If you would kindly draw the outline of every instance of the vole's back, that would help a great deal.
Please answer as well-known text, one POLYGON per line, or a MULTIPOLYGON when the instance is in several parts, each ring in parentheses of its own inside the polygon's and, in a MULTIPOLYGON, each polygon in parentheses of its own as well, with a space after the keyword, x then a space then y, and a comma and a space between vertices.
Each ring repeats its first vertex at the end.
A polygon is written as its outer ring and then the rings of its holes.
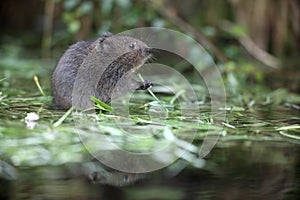
POLYGON ((52 87, 54 99, 54 106, 60 108, 65 109, 69 108, 72 103, 72 98, 71 100, 73 88, 77 73, 81 65, 87 56, 92 50, 91 46, 93 43, 93 41, 80 41, 73 45, 69 47, 69 48, 63 55, 60 59, 52 76, 52 87))
MULTIPOLYGON (((54 99, 54 104, 57 108, 66 109, 70 108, 74 102, 76 106, 85 109, 92 105, 89 97, 93 95, 105 102, 109 102, 114 88, 119 79, 132 69, 137 68, 143 64, 148 59, 150 55, 149 49, 147 45, 138 39, 124 35, 118 35, 106 34, 101 37, 92 41, 81 41, 69 47, 69 48, 60 59, 52 76, 52 87, 54 99)), ((139 88, 140 84, 133 87, 139 88)))

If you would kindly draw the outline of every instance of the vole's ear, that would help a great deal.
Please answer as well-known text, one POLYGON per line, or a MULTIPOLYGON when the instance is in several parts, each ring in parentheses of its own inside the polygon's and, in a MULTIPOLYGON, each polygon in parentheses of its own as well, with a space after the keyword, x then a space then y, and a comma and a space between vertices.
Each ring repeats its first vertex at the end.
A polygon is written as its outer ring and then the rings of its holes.
POLYGON ((107 32, 103 33, 103 35, 99 38, 97 39, 97 43, 101 44, 106 38, 113 36, 113 34, 109 32, 107 32))
POLYGON ((108 35, 106 32, 104 35, 103 33, 103 36, 97 39, 96 42, 96 47, 97 51, 103 51, 101 50, 105 49, 106 44, 104 42, 106 39, 107 38, 113 35, 110 33, 112 35, 108 35))
POLYGON ((106 33, 103 33, 102 37, 98 38, 97 41, 96 47, 97 51, 101 51, 106 48, 107 48, 105 43, 104 42, 106 39, 112 36, 113 36, 113 34, 109 32, 104 32, 106 33))

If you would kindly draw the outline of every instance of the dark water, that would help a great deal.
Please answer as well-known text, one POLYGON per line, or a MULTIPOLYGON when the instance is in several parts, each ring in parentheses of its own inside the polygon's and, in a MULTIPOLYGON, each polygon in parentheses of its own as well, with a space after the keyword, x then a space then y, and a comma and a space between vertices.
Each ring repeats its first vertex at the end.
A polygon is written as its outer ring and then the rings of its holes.
MULTIPOLYGON (((119 186, 108 184, 94 183, 86 177, 80 174, 78 166, 70 164, 62 166, 52 167, 38 167, 33 169, 19 168, 18 179, 12 181, 1 179, 1 199, 296 199, 299 197, 300 177, 300 161, 299 156, 300 150, 299 146, 288 142, 261 142, 249 141, 230 143, 220 141, 218 146, 209 155, 206 159, 206 165, 201 169, 190 166, 186 166, 183 170, 174 176, 170 176, 167 169, 143 175, 132 183, 126 186, 119 186)), ((131 175, 125 176, 123 173, 121 182, 130 181, 131 175)), ((110 172, 116 174, 116 172, 110 172)))

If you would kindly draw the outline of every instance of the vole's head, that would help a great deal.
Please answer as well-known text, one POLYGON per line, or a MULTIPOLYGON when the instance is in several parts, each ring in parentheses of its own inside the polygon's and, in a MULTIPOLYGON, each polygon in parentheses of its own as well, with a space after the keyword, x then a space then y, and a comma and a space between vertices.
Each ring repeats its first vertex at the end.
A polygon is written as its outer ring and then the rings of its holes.
POLYGON ((151 48, 142 41, 133 37, 126 35, 112 35, 111 33, 107 33, 103 35, 103 37, 98 39, 96 48, 103 53, 108 56, 112 56, 124 63, 131 64, 132 68, 137 68, 144 64, 151 55, 151 48))

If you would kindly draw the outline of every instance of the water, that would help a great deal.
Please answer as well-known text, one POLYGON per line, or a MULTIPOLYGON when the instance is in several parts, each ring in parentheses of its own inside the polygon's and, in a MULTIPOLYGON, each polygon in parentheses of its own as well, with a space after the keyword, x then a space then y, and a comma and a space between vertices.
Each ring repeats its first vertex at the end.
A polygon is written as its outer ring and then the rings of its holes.
POLYGON ((287 142, 254 142, 245 141, 243 142, 237 142, 226 147, 216 147, 207 158, 207 163, 203 170, 188 166, 175 176, 171 177, 164 171, 147 174, 143 178, 128 186, 117 186, 104 184, 94 184, 86 177, 78 175, 76 170, 80 170, 76 166, 71 164, 58 167, 49 166, 32 169, 19 169, 19 175, 18 179, 13 181, 1 180, 1 199, 256 199, 296 199, 299 194, 300 172, 299 145, 294 145, 287 142))
MULTIPOLYGON (((209 111, 209 102, 205 102, 201 106, 200 130, 193 142, 196 147, 202 143, 203 137, 208 121, 216 131, 224 128, 225 132, 211 152, 201 161, 194 152, 190 152, 190 159, 179 159, 173 165, 151 173, 135 174, 116 171, 98 163, 86 150, 79 139, 74 128, 74 120, 69 116, 62 125, 56 127, 52 126, 65 112, 51 109, 51 96, 41 97, 31 78, 20 78, 22 73, 7 68, 0 73, 0 77, 7 77, 0 85, 1 96, 0 109, 0 199, 147 199, 298 199, 300 195, 300 141, 287 136, 299 135, 299 128, 295 128, 281 131, 277 128, 299 124, 299 110, 286 106, 285 101, 297 105, 299 102, 299 95, 291 96, 282 90, 267 94, 261 93, 259 97, 252 96, 248 99, 257 98, 255 105, 249 106, 249 102, 244 105, 239 103, 234 97, 228 99, 228 104, 231 109, 227 112, 225 128, 218 122, 211 122, 209 111), (33 129, 26 127, 25 118, 29 112, 39 113, 39 119, 33 129), (192 160, 198 160, 202 164, 197 166, 192 160)), ((145 107, 138 105, 130 110, 136 114, 132 124, 125 121, 130 128, 139 128, 143 131, 156 128, 153 124, 148 125, 149 119, 143 117, 145 107)), ((101 130, 96 125, 99 121, 95 120, 94 127, 88 124, 75 127, 85 137, 88 132, 101 130)), ((124 119, 111 115, 103 115, 100 121, 104 125, 113 125, 116 119, 124 123, 124 119)), ((44 76, 40 78, 46 93, 50 94, 49 83, 50 70, 46 73, 42 69, 44 76)), ((174 111, 170 124, 175 126, 179 119, 174 111)), ((189 139, 189 130, 186 126, 182 134, 184 139, 189 139)), ((118 136, 111 135, 111 139, 123 140, 118 136)), ((149 140, 147 144, 151 147, 153 140, 149 140)), ((174 127, 175 136, 180 136, 174 127)), ((146 99, 141 94, 142 103, 146 99)), ((183 123, 190 125, 187 121, 179 121, 183 123)), ((103 134, 110 135, 109 130, 103 134)), ((152 97, 147 96, 146 102, 152 97)), ((158 134, 155 139, 161 139, 158 134)), ((129 148, 137 148, 135 145, 129 148)))
MULTIPOLYGON (((282 118, 267 114, 261 108, 259 113, 264 113, 264 117, 253 113, 237 119, 228 113, 228 118, 234 118, 231 122, 237 129, 227 128, 227 135, 220 138, 217 144, 205 159, 205 165, 199 168, 187 162, 182 169, 178 170, 175 163, 175 169, 170 167, 155 172, 143 174, 131 174, 116 171, 101 165, 82 150, 82 144, 78 143, 78 137, 67 125, 60 128, 61 133, 56 133, 59 129, 49 128, 48 123, 59 117, 59 111, 45 110, 40 116, 43 118, 43 123, 39 122, 37 130, 28 131, 25 127, 25 123, 20 116, 13 119, 2 115, 12 115, 12 110, 2 113, 1 128, 2 132, 0 153, 2 162, 1 167, 1 186, 0 199, 147 199, 278 199, 295 199, 299 198, 300 174, 300 148, 299 141, 284 136, 274 130, 279 126, 288 123, 294 124, 298 116, 293 112, 287 112, 287 108, 283 106, 276 107, 272 106, 275 114, 279 116, 279 111, 282 118), (44 156, 50 154, 49 158, 44 156), (92 173, 97 170, 97 174, 92 173)), ((15 116, 23 115, 24 107, 12 107, 15 116)), ((40 105, 25 108, 25 110, 40 110, 40 105)))

